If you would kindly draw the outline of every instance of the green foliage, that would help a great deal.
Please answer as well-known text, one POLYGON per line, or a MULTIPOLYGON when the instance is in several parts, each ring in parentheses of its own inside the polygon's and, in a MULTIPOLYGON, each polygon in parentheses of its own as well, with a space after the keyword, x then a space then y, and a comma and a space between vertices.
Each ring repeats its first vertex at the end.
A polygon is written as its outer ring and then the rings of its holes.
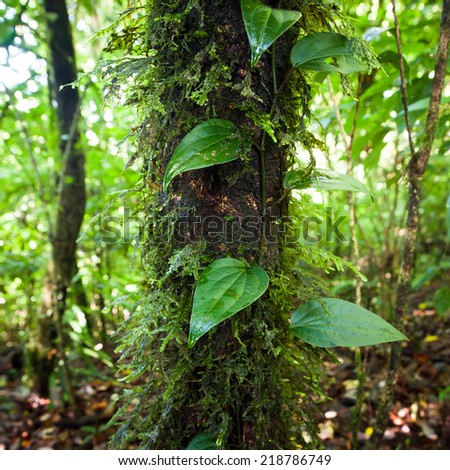
POLYGON ((352 42, 342 35, 337 33, 329 32, 327 33, 317 33, 302 38, 293 48, 291 52, 291 61, 293 66, 298 68, 320 72, 338 72, 344 74, 349 74, 355 72, 367 71, 368 67, 366 63, 356 57, 352 51, 352 42), (334 58, 335 63, 327 63, 327 59, 334 58))
POLYGON ((215 441, 213 437, 207 433, 200 433, 192 439, 188 446, 185 450, 212 450, 216 449, 215 441))
POLYGON ((345 347, 366 346, 387 342, 407 340, 407 337, 377 315, 357 305, 343 300, 330 298, 321 298, 302 305, 293 313, 291 321, 291 330, 294 335, 314 346, 325 347, 347 346, 345 347))
MULTIPOLYGON (((400 90, 399 62, 392 20, 384 4, 370 10, 369 5, 358 2, 347 10, 347 15, 360 18, 354 22, 355 31, 338 31, 350 38, 357 32, 368 41, 383 67, 368 73, 349 75, 350 94, 342 93, 339 87, 341 77, 330 73, 325 81, 325 74, 315 75, 315 87, 322 94, 313 101, 311 110, 318 123, 310 123, 317 136, 327 143, 328 151, 314 154, 319 166, 343 173, 345 148, 352 139, 351 151, 354 176, 367 187, 374 199, 370 207, 357 200, 355 205, 357 234, 363 273, 370 281, 362 286, 363 299, 367 302, 366 307, 387 319, 391 313, 401 257, 406 206, 407 182, 405 177, 409 155, 400 90), (340 117, 336 116, 333 101, 337 101, 340 117), (332 86, 334 96, 330 96, 329 82, 332 86)), ((446 270, 439 266, 444 253, 447 233, 445 205, 448 197, 448 147, 445 143, 450 123, 450 116, 444 95, 435 143, 423 182, 421 206, 418 251, 413 287, 418 290, 426 286, 431 276, 438 283, 446 270)), ((397 3, 397 11, 402 32, 402 49, 406 72, 408 101, 413 137, 419 145, 425 127, 426 111, 423 107, 429 98, 431 85, 430 72, 434 66, 440 11, 433 2, 418 3, 406 1, 397 3)), ((315 205, 332 205, 336 212, 347 213, 348 199, 346 194, 324 192, 320 196, 314 197, 315 205)), ((353 287, 348 281, 348 274, 336 272, 330 276, 338 294, 353 297, 353 287)), ((346 258, 350 255, 350 244, 338 240, 326 243, 326 250, 346 258)), ((308 161, 309 155, 305 151, 301 158, 303 166, 308 161)), ((309 192, 303 190, 302 197, 309 192)))
MULTIPOLYGON (((128 105, 137 105, 142 125, 137 127, 138 145, 136 155, 142 159, 142 196, 139 206, 146 216, 143 264, 146 270, 142 298, 123 328, 122 369, 130 382, 146 378, 145 385, 135 386, 124 397, 122 410, 115 419, 121 425, 112 445, 121 446, 137 441, 142 448, 185 448, 198 434, 214 436, 217 448, 242 447, 243 428, 250 425, 258 446, 279 447, 318 447, 314 403, 323 396, 319 384, 321 350, 293 340, 288 326, 292 305, 329 294, 319 272, 349 269, 364 278, 351 263, 321 247, 304 244, 294 236, 292 245, 280 240, 282 254, 269 261, 270 288, 265 270, 225 256, 241 256, 225 244, 174 241, 173 223, 183 218, 196 203, 213 214, 219 208, 228 217, 233 216, 227 198, 209 194, 204 177, 220 172, 223 181, 232 186, 242 172, 249 177, 264 167, 265 159, 279 152, 286 167, 293 168, 298 142, 309 151, 325 146, 308 130, 312 87, 318 87, 312 76, 290 66, 287 56, 296 38, 334 28, 350 37, 355 34, 342 13, 321 3, 290 2, 289 7, 299 9, 298 13, 274 9, 256 2, 242 2, 243 18, 250 44, 250 62, 258 67, 246 68, 247 59, 241 48, 244 37, 233 28, 240 18, 231 18, 232 27, 223 26, 216 2, 205 7, 197 2, 150 3, 144 13, 137 4, 131 15, 124 14, 108 49, 133 52, 133 56, 109 62, 103 69, 108 91, 124 96, 128 105), (223 162, 223 166, 199 173, 198 180, 186 174, 187 185, 175 194, 160 193, 162 180, 165 188, 175 176, 189 170, 210 167, 223 162), (231 158, 219 161, 211 154, 228 146, 231 137, 231 158), (259 58, 273 44, 272 68, 259 58), (242 135, 252 135, 252 146, 242 145, 242 135), (273 422, 285 427, 273 438, 273 422), (259 167, 252 160, 260 153, 259 167), (278 73, 287 79, 278 84, 278 73), (190 318, 192 331, 187 336, 190 318), (219 125, 221 132, 210 128, 219 125)), ((345 55, 322 56, 323 61, 333 58, 334 71, 346 72, 354 68, 371 70, 377 63, 370 47, 359 38, 345 39, 345 55)), ((280 196, 290 210, 291 221, 279 220, 280 226, 301 223, 315 212, 303 197, 299 205, 280 188, 280 196)), ((357 180, 323 177, 324 181, 308 181, 308 185, 332 185, 365 192, 369 191, 357 180)), ((255 246, 239 246, 249 260, 254 259, 255 246)), ((252 195, 246 203, 253 205, 260 203, 252 195)), ((259 186, 265 188, 265 175, 261 174, 259 186)), ((340 77, 349 92, 351 82, 340 77)))
POLYGON ((435 307, 438 314, 442 316, 447 315, 450 311, 450 287, 443 287, 438 289, 434 295, 433 300, 434 307, 435 307))
POLYGON ((247 307, 263 295, 269 284, 269 278, 263 268, 254 266, 248 269, 242 261, 230 258, 217 259, 207 267, 198 280, 194 296, 189 336, 189 347, 194 346, 198 339, 219 323, 247 307))
POLYGON ((174 177, 186 171, 203 168, 232 161, 240 157, 246 150, 247 145, 241 145, 241 139, 234 125, 229 121, 221 119, 212 119, 198 125, 183 138, 176 148, 168 164, 163 184, 163 189, 165 190, 174 177))
MULTIPOLYGON (((0 275, 0 343, 11 341, 23 346, 28 357, 33 354, 33 348, 42 347, 42 332, 52 334, 52 313, 49 309, 51 258, 51 219, 56 210, 57 192, 62 162, 55 117, 47 87, 48 69, 45 59, 48 55, 48 35, 44 34, 45 20, 41 3, 16 1, 0 5, 0 17, 14 18, 15 28, 11 28, 11 44, 0 43, 0 150, 4 156, 0 178, 0 222, 0 275)), ((119 304, 115 300, 136 287, 136 272, 130 271, 131 246, 120 242, 122 199, 103 211, 111 198, 110 193, 134 186, 138 173, 130 169, 123 171, 126 161, 123 155, 132 149, 130 142, 124 142, 135 117, 131 112, 104 103, 99 84, 93 76, 89 82, 85 80, 78 85, 82 101, 80 121, 81 147, 87 157, 87 184, 88 200, 84 227, 85 235, 79 244, 73 282, 67 301, 68 307, 63 319, 63 326, 68 339, 65 347, 69 364, 78 364, 72 370, 75 380, 108 375, 110 380, 114 370, 111 354, 114 345, 113 332, 132 307, 134 300, 131 296, 119 304), (106 243, 103 236, 109 224, 117 232, 113 242, 106 243)), ((77 64, 80 69, 90 69, 99 55, 102 45, 97 40, 87 44, 85 39, 101 24, 110 21, 112 3, 107 0, 104 12, 95 19, 76 9, 72 13, 74 42, 85 45, 78 50, 77 64)), ((24 385, 32 385, 31 380, 37 374, 36 367, 27 367, 24 385)), ((127 201, 132 205, 134 199, 131 195, 127 201)))
POLYGON ((355 178, 351 176, 335 172, 330 170, 320 169, 316 168, 311 175, 306 175, 305 172, 297 170, 291 170, 286 173, 284 180, 284 187, 289 190, 299 190, 313 187, 320 190, 340 190, 356 192, 361 192, 370 195, 370 193, 366 186, 355 178))
POLYGON ((259 1, 251 0, 241 0, 241 4, 242 14, 251 49, 251 65, 255 66, 264 52, 285 32, 300 19, 301 12, 294 11, 275 9, 263 4, 259 1))

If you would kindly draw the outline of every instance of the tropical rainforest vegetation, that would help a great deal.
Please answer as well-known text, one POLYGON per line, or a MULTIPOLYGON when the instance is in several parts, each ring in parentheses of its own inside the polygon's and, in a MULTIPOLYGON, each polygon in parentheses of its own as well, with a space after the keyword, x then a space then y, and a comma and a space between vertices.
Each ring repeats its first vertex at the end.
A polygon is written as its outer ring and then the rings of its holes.
POLYGON ((0 150, 2 154, 0 246, 0 448, 7 449, 395 449, 444 449, 450 446, 450 315, 450 176, 449 165, 450 89, 446 80, 450 26, 450 3, 421 0, 331 1, 105 0, 100 7, 94 0, 4 0, 0 2, 0 150))

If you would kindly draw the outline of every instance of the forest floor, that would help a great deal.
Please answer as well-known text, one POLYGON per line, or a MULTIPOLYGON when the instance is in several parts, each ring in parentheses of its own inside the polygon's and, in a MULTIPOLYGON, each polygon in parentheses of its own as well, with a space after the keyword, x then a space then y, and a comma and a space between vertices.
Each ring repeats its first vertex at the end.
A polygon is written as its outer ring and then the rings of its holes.
MULTIPOLYGON (((437 316, 434 310, 417 308, 412 311, 405 331, 410 339, 403 351, 401 368, 396 392, 395 407, 390 416, 390 422, 383 441, 382 449, 450 449, 450 319, 437 316), (447 397, 443 392, 447 386, 447 397)), ((108 423, 115 410, 114 402, 123 385, 114 379, 91 379, 79 385, 76 391, 77 399, 77 411, 65 412, 52 401, 40 397, 22 384, 18 373, 14 376, 5 366, 0 372, 0 449, 105 449, 114 430, 108 423)), ((334 350, 340 363, 327 363, 327 374, 323 385, 330 398, 319 406, 320 435, 326 449, 349 449, 351 440, 352 412, 354 407, 357 382, 352 351, 346 347, 334 350)), ((387 364, 387 348, 382 346, 363 349, 367 370, 365 387, 366 399, 363 409, 358 438, 361 449, 370 434, 379 392, 386 374, 387 364)))
MULTIPOLYGON (((390 412, 388 425, 382 444, 382 449, 450 449, 450 318, 439 318, 433 309, 426 310, 414 309, 406 327, 406 333, 410 340, 405 346, 402 352, 401 367, 396 388, 394 409, 390 412)), ((358 385, 355 369, 354 354, 348 347, 333 350, 339 359, 339 364, 328 363, 325 387, 331 400, 321 404, 320 435, 326 449, 350 449, 353 412, 358 385)), ((363 406, 358 436, 359 448, 363 448, 373 429, 377 401, 386 376, 388 348, 383 346, 362 349, 363 359, 366 365, 365 402, 363 406)))

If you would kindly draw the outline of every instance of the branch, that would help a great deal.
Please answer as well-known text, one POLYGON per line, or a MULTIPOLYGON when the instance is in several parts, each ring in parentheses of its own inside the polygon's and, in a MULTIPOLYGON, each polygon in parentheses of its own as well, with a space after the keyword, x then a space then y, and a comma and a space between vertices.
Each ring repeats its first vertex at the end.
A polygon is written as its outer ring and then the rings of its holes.
POLYGON ((399 24, 397 15, 396 10, 395 0, 391 0, 392 7, 393 11, 395 30, 395 34, 399 64, 400 71, 401 87, 401 93, 406 127, 411 155, 412 157, 415 153, 415 150, 412 135, 409 113, 407 101, 407 92, 405 74, 401 42, 401 38, 399 24))
MULTIPOLYGON (((393 314, 393 321, 395 325, 399 325, 405 316, 410 285, 410 280, 414 259, 419 220, 420 193, 423 178, 434 140, 439 113, 442 93, 444 86, 445 71, 448 59, 448 50, 450 35, 450 0, 443 0, 443 8, 440 29, 438 48, 431 94, 425 127, 425 136, 418 152, 413 153, 408 166, 409 190, 408 211, 406 233, 400 273, 397 286, 395 306, 393 314)), ((392 407, 395 393, 395 386, 400 366, 401 352, 401 343, 397 342, 391 345, 388 372, 384 392, 381 397, 373 434, 368 444, 369 448, 378 449, 388 421, 389 412, 392 407)))

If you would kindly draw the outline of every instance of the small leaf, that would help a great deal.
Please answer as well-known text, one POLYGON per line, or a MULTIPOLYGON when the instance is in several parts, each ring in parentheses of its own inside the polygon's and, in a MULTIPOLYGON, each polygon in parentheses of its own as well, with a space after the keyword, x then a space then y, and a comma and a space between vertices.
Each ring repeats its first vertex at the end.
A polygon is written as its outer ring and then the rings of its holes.
POLYGON ((450 287, 442 287, 436 291, 433 298, 433 303, 437 313, 442 316, 450 312, 450 287))
POLYGON ((290 190, 300 190, 310 188, 311 186, 312 179, 310 174, 306 174, 302 171, 290 170, 285 174, 283 185, 284 184, 285 189, 290 190))
POLYGON ((319 72, 338 72, 344 74, 348 74, 354 72, 367 71, 367 66, 354 56, 350 48, 348 39, 344 36, 340 34, 331 32, 313 34, 304 37, 294 46, 291 52, 291 61, 294 67, 300 68, 306 70, 311 70, 319 72), (329 63, 325 61, 330 58, 334 58, 336 63, 329 63))
POLYGON ((204 122, 198 125, 185 136, 176 148, 168 164, 163 184, 164 191, 170 182, 178 175, 186 171, 204 168, 219 164, 226 163, 235 160, 239 157, 242 150, 241 145, 241 140, 235 127, 230 121, 219 119, 213 119, 204 122))
POLYGON ((256 301, 267 289, 269 282, 268 275, 262 267, 254 266, 249 268, 241 261, 231 258, 222 258, 211 263, 205 270, 199 278, 194 295, 193 306, 190 324, 189 341, 189 347, 193 347, 197 340, 218 324, 256 301))
MULTIPOLYGON (((389 64, 398 70, 400 70, 399 58, 397 52, 392 50, 386 50, 381 53, 378 58, 381 64, 389 64)), ((409 66, 407 62, 405 57, 403 55, 403 63, 405 75, 406 79, 409 80, 410 72, 409 66)))
POLYGON ((186 450, 216 450, 216 443, 214 438, 210 434, 206 433, 200 433, 193 438, 190 442, 186 450))
POLYGON ((361 192, 370 195, 368 188, 362 183, 353 177, 348 175, 338 173, 330 170, 322 169, 316 169, 314 172, 311 185, 317 189, 326 190, 342 190, 356 192, 361 192))
POLYGON ((424 338, 424 342, 427 343, 435 342, 435 341, 439 340, 439 337, 435 335, 428 335, 424 338))
POLYGON ((407 340, 406 336, 380 317, 369 311, 353 303, 338 299, 330 298, 323 298, 308 302, 297 309, 292 315, 290 328, 292 333, 304 341, 315 346, 328 348, 338 346, 352 347, 357 346, 366 346, 394 341, 407 340))
POLYGON ((424 273, 417 277, 412 280, 411 284, 411 288, 412 290, 416 290, 421 288, 425 285, 426 285, 436 277, 440 272, 439 268, 436 266, 431 266, 427 267, 424 273))
POLYGON ((285 188, 291 190, 293 189, 298 190, 309 188, 316 188, 320 190, 342 190, 356 192, 361 192, 370 195, 368 188, 362 183, 353 177, 348 175, 338 173, 330 170, 322 169, 315 169, 313 174, 307 176, 301 171, 291 170, 286 173, 284 181, 285 188))
POLYGON ((254 67, 262 55, 271 45, 301 17, 301 13, 296 11, 275 9, 254 0, 241 0, 241 4, 242 14, 251 49, 251 65, 254 67))

